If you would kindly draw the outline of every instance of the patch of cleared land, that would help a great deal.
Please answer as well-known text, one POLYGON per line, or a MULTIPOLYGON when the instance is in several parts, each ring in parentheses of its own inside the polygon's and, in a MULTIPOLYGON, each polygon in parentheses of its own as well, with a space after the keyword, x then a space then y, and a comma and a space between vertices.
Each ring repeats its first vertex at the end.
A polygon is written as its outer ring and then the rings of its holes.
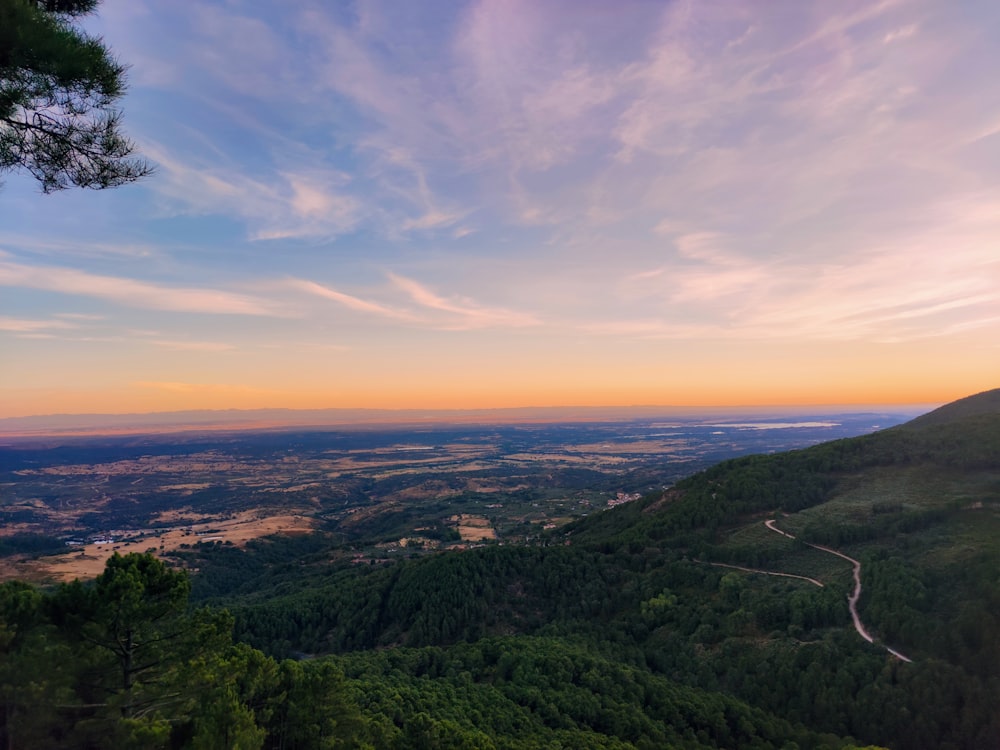
POLYGON ((314 523, 312 518, 300 515, 262 515, 260 510, 252 510, 221 519, 205 517, 183 525, 152 530, 148 532, 130 531, 121 534, 109 533, 108 540, 72 547, 66 554, 45 556, 30 561, 30 565, 13 558, 0 559, 0 577, 23 576, 38 580, 68 581, 77 578, 93 578, 103 571, 106 561, 116 552, 123 554, 151 551, 160 556, 164 556, 186 545, 212 541, 242 546, 252 539, 278 533, 304 533, 312 530, 314 523))
POLYGON ((497 535, 489 520, 481 516, 463 514, 455 516, 450 519, 457 524, 457 529, 463 541, 480 541, 486 539, 495 539, 497 535))

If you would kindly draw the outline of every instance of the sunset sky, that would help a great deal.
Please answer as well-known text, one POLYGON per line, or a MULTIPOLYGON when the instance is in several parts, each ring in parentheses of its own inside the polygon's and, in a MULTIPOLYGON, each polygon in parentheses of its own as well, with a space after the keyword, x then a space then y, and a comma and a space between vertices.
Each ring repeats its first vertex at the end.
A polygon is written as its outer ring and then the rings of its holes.
POLYGON ((311 2, 105 0, 88 24, 131 67, 124 126, 158 171, 140 184, 102 192, 74 190, 45 197, 27 175, 7 174, 0 189, 0 417, 40 414, 274 407, 458 408, 575 405, 710 405, 939 403, 1000 385, 1000 3, 983 1, 734 2, 564 1, 311 2))

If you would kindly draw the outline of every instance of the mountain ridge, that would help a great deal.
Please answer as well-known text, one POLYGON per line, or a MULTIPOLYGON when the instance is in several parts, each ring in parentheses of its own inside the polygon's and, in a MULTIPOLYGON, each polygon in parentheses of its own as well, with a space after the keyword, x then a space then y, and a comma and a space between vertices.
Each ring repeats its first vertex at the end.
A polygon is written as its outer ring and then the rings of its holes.
POLYGON ((928 413, 917 417, 898 427, 911 429, 950 423, 970 418, 987 416, 1000 414, 1000 388, 985 391, 962 398, 944 405, 928 413))

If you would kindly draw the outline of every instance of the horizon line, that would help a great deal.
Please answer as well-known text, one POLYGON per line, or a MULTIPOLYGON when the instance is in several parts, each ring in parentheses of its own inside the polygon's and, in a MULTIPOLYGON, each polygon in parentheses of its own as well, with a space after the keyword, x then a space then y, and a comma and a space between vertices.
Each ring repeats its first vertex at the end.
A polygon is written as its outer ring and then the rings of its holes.
POLYGON ((671 405, 667 404, 535 406, 457 408, 427 408, 331 407, 304 409, 284 407, 170 410, 166 411, 105 413, 66 413, 0 417, 0 437, 33 437, 105 436, 203 431, 242 431, 304 428, 397 426, 480 422, 487 417, 491 423, 528 423, 626 420, 640 418, 679 418, 716 417, 727 414, 738 416, 773 416, 883 412, 922 414, 943 404, 934 402, 903 404, 868 403, 725 405, 671 405))

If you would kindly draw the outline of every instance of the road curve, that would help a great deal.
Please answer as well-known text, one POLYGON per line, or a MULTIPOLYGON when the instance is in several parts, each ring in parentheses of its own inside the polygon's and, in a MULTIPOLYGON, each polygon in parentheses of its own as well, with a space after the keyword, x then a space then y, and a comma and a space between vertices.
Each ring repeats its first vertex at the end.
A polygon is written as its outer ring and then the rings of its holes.
POLYGON ((793 578, 807 581, 819 587, 824 587, 824 584, 816 579, 804 576, 782 572, 762 570, 716 562, 707 562, 707 564, 718 567, 722 567, 747 572, 775 576, 793 578))
MULTIPOLYGON (((848 596, 849 610, 856 630, 860 636, 870 643, 876 643, 875 639, 868 631, 860 619, 857 609, 857 604, 860 598, 862 587, 860 574, 861 570, 860 562, 840 552, 824 546, 811 543, 803 542, 808 546, 837 556, 852 564, 855 586, 853 592, 848 596)), ((767 528, 788 538, 795 539, 796 537, 775 527, 775 519, 769 519, 763 523, 767 528)), ((912 663, 912 660, 896 650, 884 644, 880 644, 893 656, 905 662, 912 663)))

